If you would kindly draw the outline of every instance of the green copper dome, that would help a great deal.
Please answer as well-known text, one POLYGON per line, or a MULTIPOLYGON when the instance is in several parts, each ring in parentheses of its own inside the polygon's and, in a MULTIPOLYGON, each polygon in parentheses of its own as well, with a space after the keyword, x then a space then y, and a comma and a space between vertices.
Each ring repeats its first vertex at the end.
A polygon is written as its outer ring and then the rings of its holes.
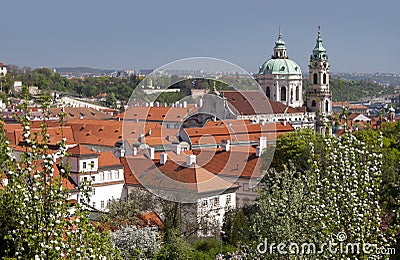
POLYGON ((300 67, 293 61, 287 58, 285 59, 271 59, 267 61, 261 66, 260 65, 259 74, 287 74, 302 75, 302 73, 300 67))
POLYGON ((259 74, 279 74, 283 75, 285 74, 298 75, 302 75, 300 67, 293 61, 288 58, 286 54, 286 50, 285 43, 282 39, 282 35, 280 31, 279 32, 278 38, 275 43, 274 52, 271 59, 265 62, 259 69, 259 74))

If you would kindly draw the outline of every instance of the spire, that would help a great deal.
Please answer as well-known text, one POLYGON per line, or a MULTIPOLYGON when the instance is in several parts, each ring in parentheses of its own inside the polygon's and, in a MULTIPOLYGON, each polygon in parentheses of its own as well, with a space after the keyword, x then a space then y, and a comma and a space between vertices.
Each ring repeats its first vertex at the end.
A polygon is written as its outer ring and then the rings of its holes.
POLYGON ((285 43, 282 39, 281 27, 279 25, 278 38, 276 42, 275 41, 275 45, 274 49, 286 49, 285 44, 285 43))
POLYGON ((318 26, 318 34, 315 47, 314 46, 312 57, 311 55, 311 60, 327 60, 327 57, 325 48, 323 47, 321 35, 320 30, 320 26, 318 26))
POLYGON ((281 27, 279 26, 278 38, 276 42, 275 41, 274 54, 272 57, 274 59, 278 58, 282 59, 283 58, 287 58, 286 54, 286 50, 285 43, 282 39, 281 27))

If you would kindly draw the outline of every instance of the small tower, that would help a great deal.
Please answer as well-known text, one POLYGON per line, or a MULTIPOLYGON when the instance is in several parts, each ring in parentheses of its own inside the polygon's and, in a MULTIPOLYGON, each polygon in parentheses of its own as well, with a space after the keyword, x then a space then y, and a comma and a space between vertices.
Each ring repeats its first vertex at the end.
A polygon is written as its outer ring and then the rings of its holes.
POLYGON ((306 104, 308 110, 326 116, 332 114, 332 96, 329 85, 329 66, 328 57, 325 49, 322 44, 322 41, 320 33, 320 27, 318 27, 318 36, 316 41, 316 45, 310 58, 309 71, 309 88, 307 92, 306 104))

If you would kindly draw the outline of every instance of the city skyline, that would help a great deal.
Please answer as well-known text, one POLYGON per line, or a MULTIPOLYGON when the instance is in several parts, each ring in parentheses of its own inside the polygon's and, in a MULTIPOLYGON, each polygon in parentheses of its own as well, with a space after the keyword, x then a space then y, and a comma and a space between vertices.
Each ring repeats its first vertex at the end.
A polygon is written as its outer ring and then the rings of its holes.
POLYGON ((80 66, 107 69, 151 69, 179 59, 191 57, 212 57, 229 61, 252 73, 257 73, 260 65, 270 58, 280 27, 287 47, 288 56, 299 64, 304 73, 308 70, 309 57, 315 44, 318 29, 320 25, 322 38, 330 60, 332 72, 361 72, 372 73, 376 72, 399 73, 397 62, 400 57, 400 51, 394 47, 400 38, 396 17, 400 4, 393 1, 382 1, 378 3, 365 3, 361 5, 348 1, 339 1, 322 4, 318 1, 283 3, 270 3, 255 1, 250 4, 243 2, 238 3, 205 1, 188 4, 182 1, 172 1, 156 3, 117 1, 112 3, 100 1, 65 1, 56 3, 45 0, 38 2, 25 2, 22 9, 19 1, 9 1, 2 4, 3 10, 11 10, 4 13, 2 20, 7 25, 2 27, 1 36, 0 62, 22 66, 41 67, 73 67, 80 66))

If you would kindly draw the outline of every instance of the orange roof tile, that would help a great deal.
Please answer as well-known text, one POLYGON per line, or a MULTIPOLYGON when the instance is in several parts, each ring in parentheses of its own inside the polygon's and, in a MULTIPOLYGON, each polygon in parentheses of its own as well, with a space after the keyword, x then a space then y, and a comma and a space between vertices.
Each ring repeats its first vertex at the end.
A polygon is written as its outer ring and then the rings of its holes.
POLYGON ((287 106, 279 102, 272 101, 270 98, 266 97, 264 93, 260 93, 259 91, 220 91, 221 95, 227 99, 229 107, 236 113, 239 115, 245 115, 268 114, 296 113, 305 113, 304 108, 300 108, 298 109, 287 106))
POLYGON ((105 151, 107 152, 100 152, 99 154, 98 161, 99 167, 116 166, 123 166, 120 161, 119 159, 114 156, 113 152, 109 151, 105 151))
POLYGON ((67 152, 71 154, 71 156, 77 156, 90 155, 94 155, 98 156, 98 153, 87 148, 83 145, 79 144, 73 147, 68 149, 67 152))

